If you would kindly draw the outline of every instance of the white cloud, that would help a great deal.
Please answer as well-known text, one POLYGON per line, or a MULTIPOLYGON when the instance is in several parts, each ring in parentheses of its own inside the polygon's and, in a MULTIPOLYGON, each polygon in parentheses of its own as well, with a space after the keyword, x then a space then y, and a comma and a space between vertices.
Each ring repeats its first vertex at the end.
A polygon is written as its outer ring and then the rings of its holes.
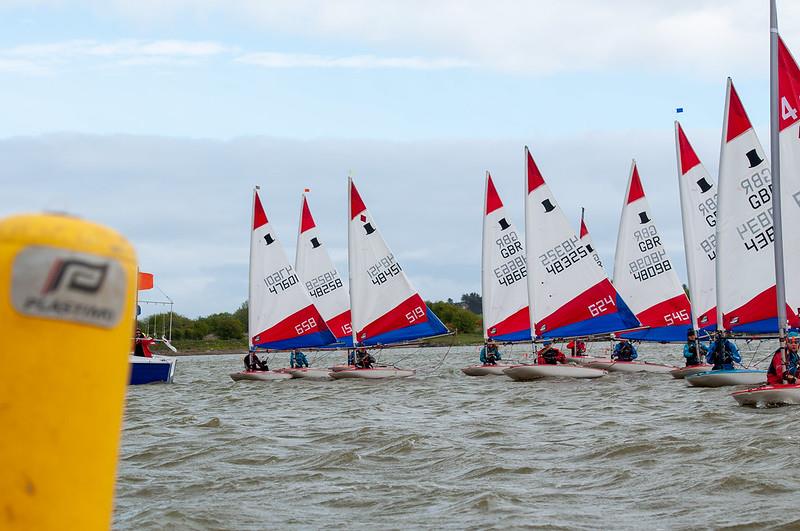
POLYGON ((59 66, 72 65, 84 61, 100 62, 100 64, 139 65, 169 64, 174 65, 190 65, 200 60, 234 52, 236 48, 209 41, 156 40, 150 41, 131 39, 123 39, 105 42, 88 39, 46 43, 26 44, 0 49, 0 70, 34 73, 43 73, 59 66))
POLYGON ((256 65, 268 68, 342 68, 365 69, 384 68, 429 70, 434 69, 467 68, 474 65, 462 60, 447 58, 399 57, 379 57, 372 55, 359 55, 340 57, 327 56, 308 54, 296 54, 272 52, 247 53, 237 58, 237 62, 256 65))
MULTIPOLYGON (((108 16, 134 19, 141 24, 160 25, 188 20, 223 20, 247 27, 320 39, 334 45, 355 46, 379 57, 406 56, 410 50, 413 57, 454 57, 458 61, 495 69, 535 75, 614 68, 659 71, 666 69, 688 74, 718 78, 731 72, 739 76, 761 71, 767 44, 768 3, 749 0, 561 0, 499 0, 491 3, 480 0, 442 0, 434 2, 419 0, 342 0, 335 2, 316 0, 242 0, 235 2, 220 0, 114 0, 100 4, 86 1, 85 5, 108 16)), ((800 32, 800 2, 779 1, 782 29, 787 36, 800 32)), ((317 66, 329 66, 327 60, 317 66)))

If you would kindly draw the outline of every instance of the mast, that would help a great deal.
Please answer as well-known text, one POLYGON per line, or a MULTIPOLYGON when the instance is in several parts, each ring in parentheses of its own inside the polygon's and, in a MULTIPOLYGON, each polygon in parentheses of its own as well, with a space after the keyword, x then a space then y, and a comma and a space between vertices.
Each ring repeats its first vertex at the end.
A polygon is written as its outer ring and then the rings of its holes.
POLYGON ((298 226, 296 242, 295 253, 295 263, 294 261, 295 272, 297 272, 298 264, 298 250, 300 247, 301 242, 300 241, 302 228, 303 212, 303 208, 305 201, 305 191, 301 195, 301 205, 300 214, 298 222, 298 226))
POLYGON ((723 220, 721 204, 721 196, 723 191, 722 180, 722 166, 729 116, 730 92, 731 78, 728 76, 727 81, 722 133, 721 138, 720 157, 718 181, 718 190, 716 220, 717 218, 715 236, 717 257, 715 261, 715 272, 716 310, 717 332, 724 332, 725 327, 723 317, 723 309, 720 303, 720 296, 722 292, 722 278, 720 273, 722 258, 720 236, 720 232, 721 220, 723 220))
POLYGON ((348 173, 347 208, 347 223, 348 245, 348 292, 350 299, 351 323, 351 332, 354 349, 357 347, 357 333, 355 324, 352 317, 355 314, 353 310, 354 300, 352 291, 353 289, 353 248, 350 234, 351 230, 352 214, 352 176, 348 173))
POLYGON ((780 171, 779 114, 778 44, 778 33, 776 0, 770 0, 770 140, 772 171, 771 171, 773 191, 773 216, 775 265, 778 332, 782 355, 785 360, 785 343, 787 322, 783 247, 782 202, 780 171))
POLYGON ((260 186, 256 185, 253 190, 253 196, 251 209, 250 230, 249 263, 248 261, 248 341, 249 347, 253 348, 252 339, 251 320, 250 316, 252 312, 252 275, 253 265, 252 256, 253 252, 252 239, 252 233, 254 224, 254 220, 256 199, 260 186))
MULTIPOLYGON (((482 206, 482 217, 483 221, 482 234, 482 238, 481 279, 482 315, 482 323, 484 342, 488 340, 488 327, 492 324, 487 322, 486 316, 487 300, 486 296, 489 292, 487 288, 486 271, 486 242, 484 241, 486 234, 486 225, 487 221, 486 210, 489 181, 489 172, 488 169, 485 173, 484 200, 482 206)), ((491 299, 488 303, 491 304, 491 299)))

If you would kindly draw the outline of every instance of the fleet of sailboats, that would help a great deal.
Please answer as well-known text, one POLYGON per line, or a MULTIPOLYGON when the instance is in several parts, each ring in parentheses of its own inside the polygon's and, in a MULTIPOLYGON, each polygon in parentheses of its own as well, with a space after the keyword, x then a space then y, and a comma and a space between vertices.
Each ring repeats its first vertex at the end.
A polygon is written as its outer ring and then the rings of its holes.
MULTIPOLYGON (((690 300, 680 282, 665 241, 654 220, 636 161, 631 164, 617 238, 613 281, 609 279, 587 229, 582 210, 578 234, 572 227, 526 146, 525 151, 525 232, 520 234, 509 217, 490 173, 486 173, 483 211, 482 286, 484 340, 534 345, 545 340, 608 340, 618 337, 639 341, 684 343, 689 329, 699 332, 696 345, 727 333, 742 337, 778 335, 783 345, 787 327, 800 326, 800 255, 783 256, 784 247, 800 248, 798 231, 789 231, 784 242, 782 228, 800 226, 800 69, 777 31, 777 18, 772 0, 772 169, 731 79, 727 83, 718 183, 705 168, 679 122, 675 122, 675 143, 683 235, 690 300), (785 176, 782 192, 779 175, 785 176)), ((295 265, 291 265, 265 213, 257 188, 254 192, 250 269, 249 332, 251 350, 309 348, 353 349, 399 344, 449 333, 438 317, 427 307, 384 240, 352 180, 348 178, 348 284, 342 280, 323 244, 303 193, 295 265)), ((557 365, 507 362, 475 365, 462 369, 467 375, 505 375, 517 380, 557 377, 598 378, 609 372, 668 372, 694 386, 762 384, 765 371, 749 368, 712 371, 706 363, 684 368, 642 362, 570 356, 571 363, 557 365)), ((346 365, 333 368, 245 371, 231 375, 234 379, 284 379, 292 377, 389 378, 412 376, 415 370, 386 366, 362 368, 346 365)), ((734 393, 740 403, 754 403, 760 400, 800 401, 800 386, 764 386, 734 393)))

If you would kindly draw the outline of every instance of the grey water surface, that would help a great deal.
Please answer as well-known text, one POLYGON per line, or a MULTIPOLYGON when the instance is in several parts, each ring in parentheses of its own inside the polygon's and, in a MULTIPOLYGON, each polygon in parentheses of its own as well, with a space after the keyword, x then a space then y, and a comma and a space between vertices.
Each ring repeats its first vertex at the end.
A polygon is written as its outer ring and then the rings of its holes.
MULTIPOLYGON (((596 380, 544 380, 517 383, 505 377, 466 377, 459 369, 477 360, 477 347, 384 351, 379 360, 419 369, 415 378, 383 381, 350 380, 328 381, 233 382, 227 374, 240 370, 241 356, 199 356, 179 358, 174 385, 131 386, 128 393, 114 511, 114 529, 465 529, 514 528, 585 529, 800 528, 798 407, 759 409, 739 407, 730 396, 731 389, 688 389, 683 381, 659 374, 612 374, 596 380)), ((681 364, 678 346, 640 346, 641 359, 681 364)), ((341 361, 342 356, 328 354, 311 360, 320 367, 341 361)), ((767 345, 754 356, 756 360, 770 354, 767 345)), ((598 344, 590 354, 605 355, 598 344)), ((270 366, 284 366, 282 356, 270 366)))

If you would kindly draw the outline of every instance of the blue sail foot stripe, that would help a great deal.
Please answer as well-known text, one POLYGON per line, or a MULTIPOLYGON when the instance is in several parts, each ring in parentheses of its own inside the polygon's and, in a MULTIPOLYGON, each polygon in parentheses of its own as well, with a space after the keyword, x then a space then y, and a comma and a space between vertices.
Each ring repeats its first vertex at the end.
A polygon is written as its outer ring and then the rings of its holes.
POLYGON ((530 329, 526 329, 507 334, 491 336, 493 340, 502 342, 523 341, 530 341, 532 338, 530 329))
POLYGON ((382 345, 405 342, 418 339, 447 334, 448 330, 435 314, 426 306, 427 321, 422 323, 401 328, 375 336, 371 338, 367 338, 360 343, 366 346, 382 344, 382 345))
POLYGON ((275 350, 286 350, 296 348, 301 348, 325 346, 329 345, 335 341, 334 336, 327 330, 324 331, 279 341, 260 343, 253 346, 261 348, 275 350))

